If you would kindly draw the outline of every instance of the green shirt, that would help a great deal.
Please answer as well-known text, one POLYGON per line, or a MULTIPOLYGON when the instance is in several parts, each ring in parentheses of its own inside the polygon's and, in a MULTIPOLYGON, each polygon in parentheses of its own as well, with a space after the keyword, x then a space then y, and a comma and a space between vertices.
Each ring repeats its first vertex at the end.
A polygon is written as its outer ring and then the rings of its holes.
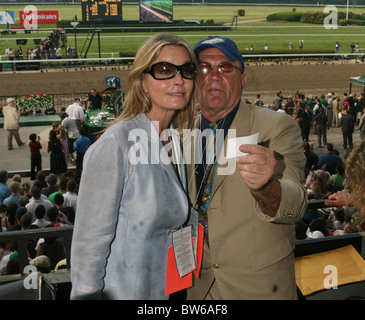
POLYGON ((343 190, 344 188, 343 183, 347 176, 336 174, 330 176, 330 180, 333 182, 333 186, 337 189, 335 190, 343 190))
POLYGON ((56 194, 64 194, 67 192, 65 191, 59 191, 55 192, 51 194, 48 196, 48 200, 53 204, 54 204, 54 198, 56 194))

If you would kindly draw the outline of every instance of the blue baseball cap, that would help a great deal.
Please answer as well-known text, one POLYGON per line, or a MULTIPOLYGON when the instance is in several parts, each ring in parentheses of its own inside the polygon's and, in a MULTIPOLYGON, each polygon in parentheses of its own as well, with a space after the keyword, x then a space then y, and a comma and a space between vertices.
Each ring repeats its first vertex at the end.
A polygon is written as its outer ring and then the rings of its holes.
POLYGON ((239 51, 235 42, 228 38, 224 37, 213 37, 215 38, 210 38, 202 40, 197 43, 194 48, 195 54, 198 56, 200 52, 201 52, 209 48, 216 48, 218 49, 232 61, 239 60, 242 66, 242 73, 244 73, 244 60, 241 53, 239 51))

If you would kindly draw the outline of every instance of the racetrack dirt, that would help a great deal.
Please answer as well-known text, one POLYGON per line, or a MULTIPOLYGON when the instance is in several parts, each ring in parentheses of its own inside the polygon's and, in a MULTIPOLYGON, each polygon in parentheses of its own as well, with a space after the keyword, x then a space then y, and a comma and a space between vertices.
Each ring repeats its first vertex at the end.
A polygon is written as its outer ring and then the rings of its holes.
MULTIPOLYGON (((253 102, 257 93, 261 94, 265 103, 271 103, 276 93, 281 90, 284 97, 291 95, 298 91, 308 96, 309 94, 318 95, 334 92, 342 96, 344 92, 349 92, 349 77, 365 75, 365 64, 358 59, 358 63, 344 60, 346 62, 329 62, 325 63, 307 62, 303 63, 299 62, 293 63, 285 62, 281 64, 266 62, 265 64, 247 63, 246 68, 247 83, 244 92, 244 96, 253 102)), ((127 79, 129 71, 116 68, 96 67, 94 68, 77 68, 76 71, 62 69, 58 71, 48 70, 33 72, 27 71, 19 73, 5 73, 1 74, 0 96, 5 96, 40 93, 73 93, 88 92, 94 87, 98 90, 105 89, 105 76, 112 75, 120 77, 122 90, 127 91, 127 79)), ((351 91, 358 94, 364 91, 362 87, 355 85, 351 91)))
MULTIPOLYGON (((355 62, 318 64, 312 62, 305 65, 300 63, 283 65, 268 63, 264 65, 257 65, 253 63, 246 64, 247 83, 243 96, 254 103, 256 93, 260 93, 265 103, 271 103, 277 91, 281 90, 284 96, 289 96, 299 90, 307 96, 311 94, 316 95, 326 94, 333 91, 342 97, 344 92, 349 92, 349 77, 365 75, 364 63, 355 64, 355 62)), ((105 70, 105 66, 101 71, 98 66, 95 70, 88 69, 73 71, 55 71, 11 73, 4 73, 0 75, 0 96, 6 96, 41 93, 88 93, 92 87, 98 90, 105 89, 105 75, 114 75, 120 78, 122 90, 126 91, 127 85, 128 70, 117 70, 117 68, 105 70)), ((6 135, 5 130, 0 130, 0 153, 5 155, 0 162, 1 168, 9 171, 16 170, 29 170, 29 150, 25 148, 15 148, 10 155, 6 147, 6 135)), ((21 136, 25 139, 33 132, 42 137, 42 141, 47 141, 50 126, 43 126, 39 127, 24 127, 20 129, 21 136)), ((332 128, 327 133, 328 141, 334 144, 335 148, 339 150, 341 156, 345 156, 342 144, 342 134, 340 128, 332 128)), ((320 155, 325 150, 318 148, 317 137, 311 130, 310 139, 314 144, 314 151, 320 155)), ((42 155, 45 166, 49 166, 49 156, 44 149, 42 155)), ((360 140, 359 132, 357 129, 354 134, 354 144, 360 140)), ((362 87, 353 85, 353 92, 359 93, 363 91, 362 87)))

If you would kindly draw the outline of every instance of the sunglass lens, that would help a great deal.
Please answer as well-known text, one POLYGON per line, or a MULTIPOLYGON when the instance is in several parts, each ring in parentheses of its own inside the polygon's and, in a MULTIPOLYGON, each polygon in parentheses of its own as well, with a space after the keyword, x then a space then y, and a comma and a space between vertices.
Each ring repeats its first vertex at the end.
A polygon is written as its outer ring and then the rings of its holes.
POLYGON ((220 67, 222 73, 229 73, 233 71, 234 67, 232 64, 226 63, 224 64, 222 64, 218 67, 220 67))
POLYGON ((196 69, 195 65, 192 63, 186 63, 188 64, 184 64, 181 69, 182 71, 182 76, 188 79, 193 79, 195 77, 196 69))
POLYGON ((201 64, 202 73, 205 74, 206 74, 212 71, 213 66, 209 64, 201 64))
POLYGON ((166 63, 158 63, 154 65, 154 74, 157 79, 165 79, 171 77, 173 77, 176 71, 176 67, 174 65, 166 63))

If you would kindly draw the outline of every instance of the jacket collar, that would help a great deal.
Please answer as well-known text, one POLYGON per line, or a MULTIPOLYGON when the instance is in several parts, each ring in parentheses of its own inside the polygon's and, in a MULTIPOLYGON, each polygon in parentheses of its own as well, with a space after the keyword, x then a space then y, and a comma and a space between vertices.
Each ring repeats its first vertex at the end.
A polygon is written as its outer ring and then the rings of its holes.
POLYGON ((172 151, 177 162, 177 166, 179 178, 169 158, 168 153, 160 138, 159 134, 157 129, 151 120, 144 113, 134 118, 137 127, 147 134, 144 136, 147 138, 148 144, 149 163, 154 164, 159 164, 171 177, 174 181, 182 186, 185 191, 187 189, 185 168, 184 166, 183 155, 181 151, 180 138, 177 132, 172 125, 170 127, 173 144, 172 151))

